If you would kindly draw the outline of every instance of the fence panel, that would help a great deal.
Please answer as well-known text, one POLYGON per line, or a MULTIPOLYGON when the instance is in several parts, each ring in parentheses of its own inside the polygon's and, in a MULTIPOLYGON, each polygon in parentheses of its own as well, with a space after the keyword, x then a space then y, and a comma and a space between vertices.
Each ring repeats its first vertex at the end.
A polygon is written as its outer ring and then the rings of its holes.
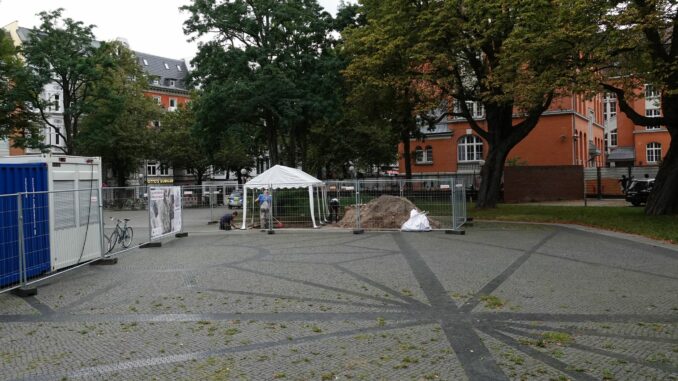
POLYGON ((7 195, 0 195, 0 291, 5 291, 16 287, 24 283, 23 246, 22 232, 20 231, 23 227, 20 221, 20 210, 21 196, 13 194, 7 195))
POLYGON ((103 206, 103 228, 105 252, 114 253, 128 249, 150 241, 150 222, 148 206, 148 188, 144 186, 130 187, 102 188, 103 206), (132 238, 127 238, 131 231, 132 238))

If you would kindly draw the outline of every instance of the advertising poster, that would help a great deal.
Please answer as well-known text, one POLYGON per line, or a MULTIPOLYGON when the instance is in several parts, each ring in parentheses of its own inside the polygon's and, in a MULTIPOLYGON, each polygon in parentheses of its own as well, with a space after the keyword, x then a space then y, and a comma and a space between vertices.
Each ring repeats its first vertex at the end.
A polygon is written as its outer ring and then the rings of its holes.
POLYGON ((150 197, 149 208, 151 228, 151 238, 157 238, 166 235, 180 232, 182 220, 181 211, 181 187, 150 187, 150 197))

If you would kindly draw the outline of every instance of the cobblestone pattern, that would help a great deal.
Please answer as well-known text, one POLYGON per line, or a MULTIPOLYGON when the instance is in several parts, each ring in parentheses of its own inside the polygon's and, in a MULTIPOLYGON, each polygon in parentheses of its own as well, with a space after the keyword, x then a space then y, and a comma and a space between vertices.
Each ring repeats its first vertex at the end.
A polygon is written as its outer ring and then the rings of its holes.
POLYGON ((357 236, 348 233, 306 232, 193 234, 188 238, 166 242, 161 249, 135 250, 122 255, 117 266, 83 268, 41 285, 38 296, 22 299, 6 294, 0 295, 0 380, 100 379, 217 380, 534 380, 651 380, 678 380, 678 251, 562 227, 500 224, 477 224, 467 235, 374 233, 357 236))

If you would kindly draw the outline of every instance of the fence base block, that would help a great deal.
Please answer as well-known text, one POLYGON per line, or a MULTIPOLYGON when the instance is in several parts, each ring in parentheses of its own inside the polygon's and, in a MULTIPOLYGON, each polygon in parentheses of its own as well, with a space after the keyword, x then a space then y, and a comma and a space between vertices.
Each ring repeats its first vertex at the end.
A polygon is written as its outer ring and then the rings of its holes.
POLYGON ((30 287, 22 287, 14 289, 11 292, 12 294, 23 298, 25 297, 29 297, 37 295, 38 291, 37 287, 33 287, 29 286, 30 287))
POLYGON ((354 229, 353 232, 353 234, 363 234, 365 232, 364 229, 354 229))
POLYGON ((463 235, 465 235, 465 230, 445 230, 445 234, 463 235))
POLYGON ((109 257, 105 257, 89 264, 92 265, 114 265, 118 263, 118 259, 116 256, 115 258, 109 257))
POLYGON ((217 221, 209 221, 207 224, 209 225, 216 224, 219 222, 217 221))
POLYGON ((177 238, 181 238, 188 237, 189 233, 187 232, 180 232, 182 233, 178 233, 174 236, 177 238))
POLYGON ((143 248, 150 248, 161 247, 163 243, 159 242, 149 242, 147 243, 142 244, 138 247, 143 248))

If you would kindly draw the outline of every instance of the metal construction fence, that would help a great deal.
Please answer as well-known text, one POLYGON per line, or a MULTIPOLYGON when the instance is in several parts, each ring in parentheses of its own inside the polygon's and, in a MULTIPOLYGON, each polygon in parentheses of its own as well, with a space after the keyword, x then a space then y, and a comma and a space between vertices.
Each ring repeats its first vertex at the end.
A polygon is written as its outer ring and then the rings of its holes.
POLYGON ((31 192, 0 195, 0 291, 28 286, 57 272, 74 268, 102 258, 103 237, 101 218, 100 190, 95 188, 87 189, 44 192, 31 192))
MULTIPOLYGON (((466 221, 466 190, 468 186, 464 178, 452 178, 445 179, 404 180, 400 179, 332 181, 308 188, 277 189, 269 185, 271 205, 264 213, 257 201, 262 190, 248 191, 246 203, 241 189, 233 185, 201 185, 180 187, 181 207, 180 214, 181 232, 210 232, 219 229, 218 221, 226 213, 239 212, 232 223, 237 227, 266 230, 272 233, 279 229, 304 228, 380 230, 396 230, 408 219, 410 211, 415 208, 426 213, 432 228, 461 231, 466 221), (247 220, 243 221, 245 207, 247 207, 247 220)), ((55 275, 166 237, 151 234, 158 221, 153 221, 156 206, 155 201, 149 202, 149 192, 153 187, 137 186, 133 187, 98 188, 0 195, 0 292, 27 286, 55 275)))
POLYGON ((643 167, 621 167, 609 168, 605 167, 591 168, 584 168, 585 189, 586 193, 589 197, 597 196, 616 197, 622 197, 624 193, 621 184, 622 176, 632 179, 641 179, 647 177, 654 178, 658 171, 658 167, 654 166, 647 166, 643 167))

